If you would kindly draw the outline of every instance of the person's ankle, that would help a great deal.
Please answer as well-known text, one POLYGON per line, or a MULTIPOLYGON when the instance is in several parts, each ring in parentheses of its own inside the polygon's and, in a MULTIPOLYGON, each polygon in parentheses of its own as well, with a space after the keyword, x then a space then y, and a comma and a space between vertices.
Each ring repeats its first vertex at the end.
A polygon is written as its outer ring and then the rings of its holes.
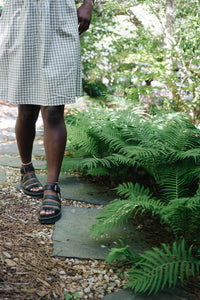
POLYGON ((22 161, 22 168, 28 168, 33 166, 32 163, 32 161, 31 161, 27 163, 23 163, 22 161))
POLYGON ((58 185, 58 181, 48 181, 47 179, 46 184, 47 185, 58 185))

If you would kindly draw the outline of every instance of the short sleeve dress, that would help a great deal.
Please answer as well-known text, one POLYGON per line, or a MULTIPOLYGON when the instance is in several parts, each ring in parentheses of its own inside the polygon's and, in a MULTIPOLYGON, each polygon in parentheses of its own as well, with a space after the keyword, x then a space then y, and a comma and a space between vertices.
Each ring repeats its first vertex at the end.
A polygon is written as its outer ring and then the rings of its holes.
POLYGON ((2 12, 0 19, 0 99, 7 100, 13 104, 27 104, 47 106, 63 105, 69 103, 74 103, 77 96, 81 96, 81 63, 80 44, 78 30, 77 12, 74 0, 7 0, 2 12))

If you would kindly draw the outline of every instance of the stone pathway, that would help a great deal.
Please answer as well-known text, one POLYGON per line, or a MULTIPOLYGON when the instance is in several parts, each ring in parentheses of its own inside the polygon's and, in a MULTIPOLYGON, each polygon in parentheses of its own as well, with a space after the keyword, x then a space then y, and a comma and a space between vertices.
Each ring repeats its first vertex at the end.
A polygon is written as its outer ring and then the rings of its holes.
MULTIPOLYGON (((56 223, 53 236, 54 248, 53 255, 67 257, 85 259, 104 259, 108 253, 109 249, 113 247, 117 247, 119 244, 118 240, 123 236, 123 241, 131 246, 132 249, 139 253, 149 248, 145 241, 145 236, 135 228, 130 226, 126 226, 116 230, 112 230, 111 234, 100 238, 96 238, 89 233, 90 226, 96 222, 96 218, 102 211, 102 206, 108 204, 110 200, 114 199, 115 195, 111 192, 107 191, 103 187, 88 183, 86 180, 72 176, 66 176, 61 173, 60 180, 60 185, 62 193, 62 197, 69 200, 79 201, 94 204, 95 208, 75 207, 63 206, 62 213, 62 218, 56 223)), ((7 179, 6 174, 2 166, 20 168, 20 161, 16 144, 14 130, 14 126, 17 113, 17 109, 1 100, 0 102, 2 112, 0 118, 0 182, 5 183, 7 179)), ((104 297, 105 300, 117 300, 126 299, 145 300, 149 299, 156 300, 166 300, 181 299, 186 299, 185 294, 177 290, 173 292, 168 290, 155 296, 134 295, 132 291, 128 290, 122 290, 104 297)), ((42 142, 42 121, 40 116, 37 125, 37 135, 33 150, 34 156, 33 162, 36 169, 44 171, 46 167, 44 150, 42 142)), ((45 183, 45 175, 39 175, 41 182, 45 183)), ((15 186, 20 189, 19 183, 15 186)))

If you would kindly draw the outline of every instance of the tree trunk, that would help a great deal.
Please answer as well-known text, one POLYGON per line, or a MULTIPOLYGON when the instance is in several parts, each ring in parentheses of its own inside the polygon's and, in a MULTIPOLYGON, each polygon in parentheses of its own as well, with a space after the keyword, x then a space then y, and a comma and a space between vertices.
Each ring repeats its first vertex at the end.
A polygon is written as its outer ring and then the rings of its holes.
POLYGON ((166 0, 166 16, 165 33, 165 40, 164 38, 166 48, 169 50, 171 50, 173 48, 174 42, 173 34, 174 28, 174 0, 166 0))

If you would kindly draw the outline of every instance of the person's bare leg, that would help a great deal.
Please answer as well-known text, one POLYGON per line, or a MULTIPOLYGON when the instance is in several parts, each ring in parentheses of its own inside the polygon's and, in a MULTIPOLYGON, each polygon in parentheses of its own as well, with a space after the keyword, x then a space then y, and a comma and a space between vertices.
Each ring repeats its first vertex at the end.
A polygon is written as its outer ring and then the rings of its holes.
MULTIPOLYGON (((61 167, 65 149, 67 136, 66 127, 64 120, 64 105, 60 106, 42 106, 41 109, 44 125, 44 145, 46 154, 47 164, 47 184, 57 184, 58 182, 61 167)), ((51 210, 41 210, 40 214, 42 215, 55 213, 51 210)), ((44 196, 48 194, 49 195, 56 195, 56 192, 49 190, 44 191, 44 196)))
MULTIPOLYGON (((33 142, 35 137, 36 129, 35 130, 36 121, 37 121, 40 109, 40 106, 34 105, 18 105, 18 116, 16 121, 15 130, 18 148, 22 163, 22 168, 25 168, 33 166, 31 162, 32 156, 33 142)), ((41 187, 35 187, 30 190, 35 191, 36 191, 44 189, 40 186, 41 187)))

